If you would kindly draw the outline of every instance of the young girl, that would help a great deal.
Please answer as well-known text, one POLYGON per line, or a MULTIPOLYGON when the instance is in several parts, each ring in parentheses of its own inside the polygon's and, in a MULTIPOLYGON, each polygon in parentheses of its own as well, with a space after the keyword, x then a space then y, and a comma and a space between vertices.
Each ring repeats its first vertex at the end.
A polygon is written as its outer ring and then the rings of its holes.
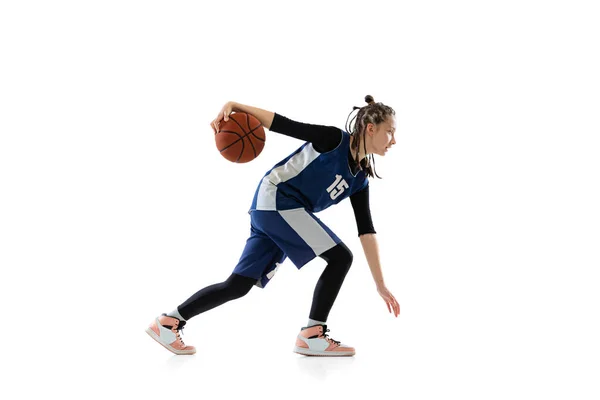
POLYGON ((385 302, 389 311, 397 317, 400 311, 398 302, 386 287, 382 274, 376 237, 369 209, 369 177, 376 176, 373 154, 383 156, 395 142, 395 110, 381 103, 375 103, 371 96, 366 96, 367 105, 359 109, 344 131, 332 126, 322 126, 296 122, 276 113, 233 102, 226 103, 211 125, 216 135, 222 120, 228 121, 231 112, 244 112, 255 116, 267 129, 305 141, 302 146, 267 172, 258 185, 250 210, 251 233, 238 263, 227 280, 201 289, 169 314, 163 314, 155 319, 146 331, 156 341, 175 354, 195 354, 195 348, 184 344, 179 332, 190 318, 248 293, 253 286, 264 288, 273 277, 279 266, 288 256, 298 269, 319 255, 328 263, 316 285, 308 322, 297 336, 294 352, 309 356, 353 356, 356 350, 329 337, 326 321, 353 259, 352 253, 340 239, 313 214, 350 197, 362 246, 379 294, 385 302))

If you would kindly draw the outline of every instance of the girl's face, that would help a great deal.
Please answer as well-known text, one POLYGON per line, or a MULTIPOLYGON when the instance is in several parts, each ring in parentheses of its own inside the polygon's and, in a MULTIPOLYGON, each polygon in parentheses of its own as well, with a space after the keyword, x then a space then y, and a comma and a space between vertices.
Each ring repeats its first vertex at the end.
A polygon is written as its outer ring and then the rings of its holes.
POLYGON ((396 143, 394 136, 396 128, 395 116, 389 115, 385 121, 376 125, 370 124, 367 125, 367 133, 371 140, 371 147, 370 152, 381 156, 385 156, 385 154, 390 147, 396 143))

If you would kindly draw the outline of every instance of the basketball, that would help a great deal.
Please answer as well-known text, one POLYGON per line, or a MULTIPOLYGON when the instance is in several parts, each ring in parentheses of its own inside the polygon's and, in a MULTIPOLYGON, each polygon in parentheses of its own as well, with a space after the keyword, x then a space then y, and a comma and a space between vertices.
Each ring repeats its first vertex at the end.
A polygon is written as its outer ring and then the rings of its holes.
POLYGON ((215 140, 217 148, 223 157, 229 161, 237 163, 244 163, 254 160, 262 151, 265 144, 265 134, 264 129, 259 120, 252 115, 242 112, 229 114, 229 120, 220 122, 219 129, 215 136, 215 140))

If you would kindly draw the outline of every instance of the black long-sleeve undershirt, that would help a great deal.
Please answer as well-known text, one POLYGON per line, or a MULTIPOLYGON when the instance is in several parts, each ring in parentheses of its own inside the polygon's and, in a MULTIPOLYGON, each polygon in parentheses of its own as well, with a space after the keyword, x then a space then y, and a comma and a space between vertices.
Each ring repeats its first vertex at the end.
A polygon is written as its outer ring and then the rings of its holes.
MULTIPOLYGON (((339 128, 332 126, 327 126, 305 123, 292 120, 277 113, 276 112, 269 130, 275 132, 301 140, 312 143, 315 150, 320 153, 324 153, 335 149, 341 142, 343 133, 339 128)), ((368 185, 363 189, 350 197, 356 220, 359 236, 365 234, 372 233, 376 233, 374 228, 370 211, 369 198, 369 187, 368 185)), ((348 156, 348 162, 351 169, 354 173, 358 172, 358 166, 349 151, 348 156)))
POLYGON ((320 153, 324 153, 333 150, 338 146, 342 139, 342 132, 338 127, 318 125, 294 121, 277 113, 276 112, 270 130, 279 133, 304 141, 311 142, 315 150, 320 153))

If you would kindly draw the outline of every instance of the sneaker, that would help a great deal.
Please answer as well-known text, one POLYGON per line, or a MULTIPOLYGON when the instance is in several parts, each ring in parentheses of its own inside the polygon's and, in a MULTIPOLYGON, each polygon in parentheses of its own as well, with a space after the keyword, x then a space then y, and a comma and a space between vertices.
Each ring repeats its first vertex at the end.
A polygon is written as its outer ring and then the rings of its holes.
POLYGON ((302 328, 297 337, 296 344, 294 348, 294 352, 300 354, 308 356, 351 356, 355 355, 355 349, 349 346, 343 344, 328 337, 327 332, 330 332, 326 325, 314 325, 316 326, 302 328))
POLYGON ((181 338, 180 333, 186 322, 163 314, 154 320, 146 330, 146 333, 168 350, 179 355, 190 355, 195 353, 196 351, 194 347, 185 345, 181 338))

